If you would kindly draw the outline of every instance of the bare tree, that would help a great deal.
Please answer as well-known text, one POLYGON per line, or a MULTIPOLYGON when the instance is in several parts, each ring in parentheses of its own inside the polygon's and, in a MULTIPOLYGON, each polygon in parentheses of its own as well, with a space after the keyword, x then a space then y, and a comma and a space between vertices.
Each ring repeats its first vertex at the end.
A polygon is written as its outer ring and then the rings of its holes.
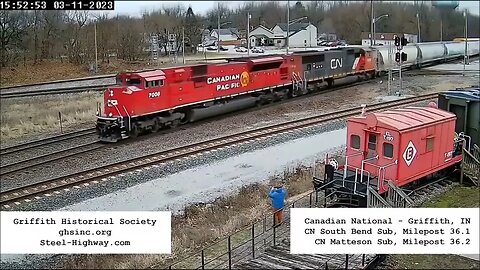
POLYGON ((27 12, 23 11, 8 11, 2 10, 0 13, 0 41, 1 63, 2 67, 5 67, 7 63, 17 57, 19 53, 19 50, 22 46, 22 41, 27 31, 30 26, 31 22, 27 12))
POLYGON ((77 64, 84 63, 84 53, 81 52, 81 41, 80 37, 81 31, 87 23, 89 16, 89 11, 68 11, 66 14, 67 28, 65 33, 68 40, 67 45, 67 49, 70 62, 77 64))

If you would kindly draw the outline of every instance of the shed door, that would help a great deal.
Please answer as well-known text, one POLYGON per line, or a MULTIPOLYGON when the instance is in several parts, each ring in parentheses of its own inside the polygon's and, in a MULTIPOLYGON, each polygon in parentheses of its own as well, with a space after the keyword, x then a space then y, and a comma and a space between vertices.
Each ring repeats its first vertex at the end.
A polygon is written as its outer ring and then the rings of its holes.
POLYGON ((465 131, 464 122, 465 124, 465 106, 450 104, 450 111, 456 115, 457 117, 457 119, 455 127, 455 132, 458 133, 465 131))

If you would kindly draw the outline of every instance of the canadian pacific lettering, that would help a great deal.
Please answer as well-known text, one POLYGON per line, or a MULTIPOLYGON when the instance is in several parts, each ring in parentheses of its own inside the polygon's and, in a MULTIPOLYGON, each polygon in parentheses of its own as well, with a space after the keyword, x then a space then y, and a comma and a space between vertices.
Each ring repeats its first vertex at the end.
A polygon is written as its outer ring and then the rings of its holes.
POLYGON ((207 78, 207 84, 222 83, 217 85, 216 88, 217 91, 222 90, 227 90, 241 87, 241 84, 240 79, 241 75, 239 74, 235 74, 233 75, 228 75, 216 77, 211 77, 207 78), (236 82, 226 83, 223 82, 235 81, 233 80, 237 80, 236 82))

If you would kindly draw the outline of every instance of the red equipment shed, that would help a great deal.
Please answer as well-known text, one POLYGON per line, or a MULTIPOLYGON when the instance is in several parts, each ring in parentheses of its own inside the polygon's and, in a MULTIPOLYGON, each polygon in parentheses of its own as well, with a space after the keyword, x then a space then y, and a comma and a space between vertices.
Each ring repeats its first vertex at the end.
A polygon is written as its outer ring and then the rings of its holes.
POLYGON ((407 107, 409 108, 395 109, 378 113, 371 113, 348 119, 347 124, 347 134, 346 169, 351 170, 359 170, 370 175, 363 176, 361 180, 366 181, 365 177, 372 181, 371 185, 377 186, 377 190, 381 193, 387 190, 388 186, 383 180, 391 180, 399 187, 443 169, 461 160, 461 155, 454 156, 455 125, 456 115, 439 109, 431 107, 407 107))

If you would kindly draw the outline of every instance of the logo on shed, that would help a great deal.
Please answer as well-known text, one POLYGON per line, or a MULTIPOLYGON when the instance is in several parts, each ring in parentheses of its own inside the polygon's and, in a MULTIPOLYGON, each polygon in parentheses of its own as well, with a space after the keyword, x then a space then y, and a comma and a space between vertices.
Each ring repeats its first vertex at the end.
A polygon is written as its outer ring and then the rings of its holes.
POLYGON ((417 151, 412 141, 409 141, 409 142, 403 154, 403 158, 408 166, 410 166, 417 152, 417 151))

